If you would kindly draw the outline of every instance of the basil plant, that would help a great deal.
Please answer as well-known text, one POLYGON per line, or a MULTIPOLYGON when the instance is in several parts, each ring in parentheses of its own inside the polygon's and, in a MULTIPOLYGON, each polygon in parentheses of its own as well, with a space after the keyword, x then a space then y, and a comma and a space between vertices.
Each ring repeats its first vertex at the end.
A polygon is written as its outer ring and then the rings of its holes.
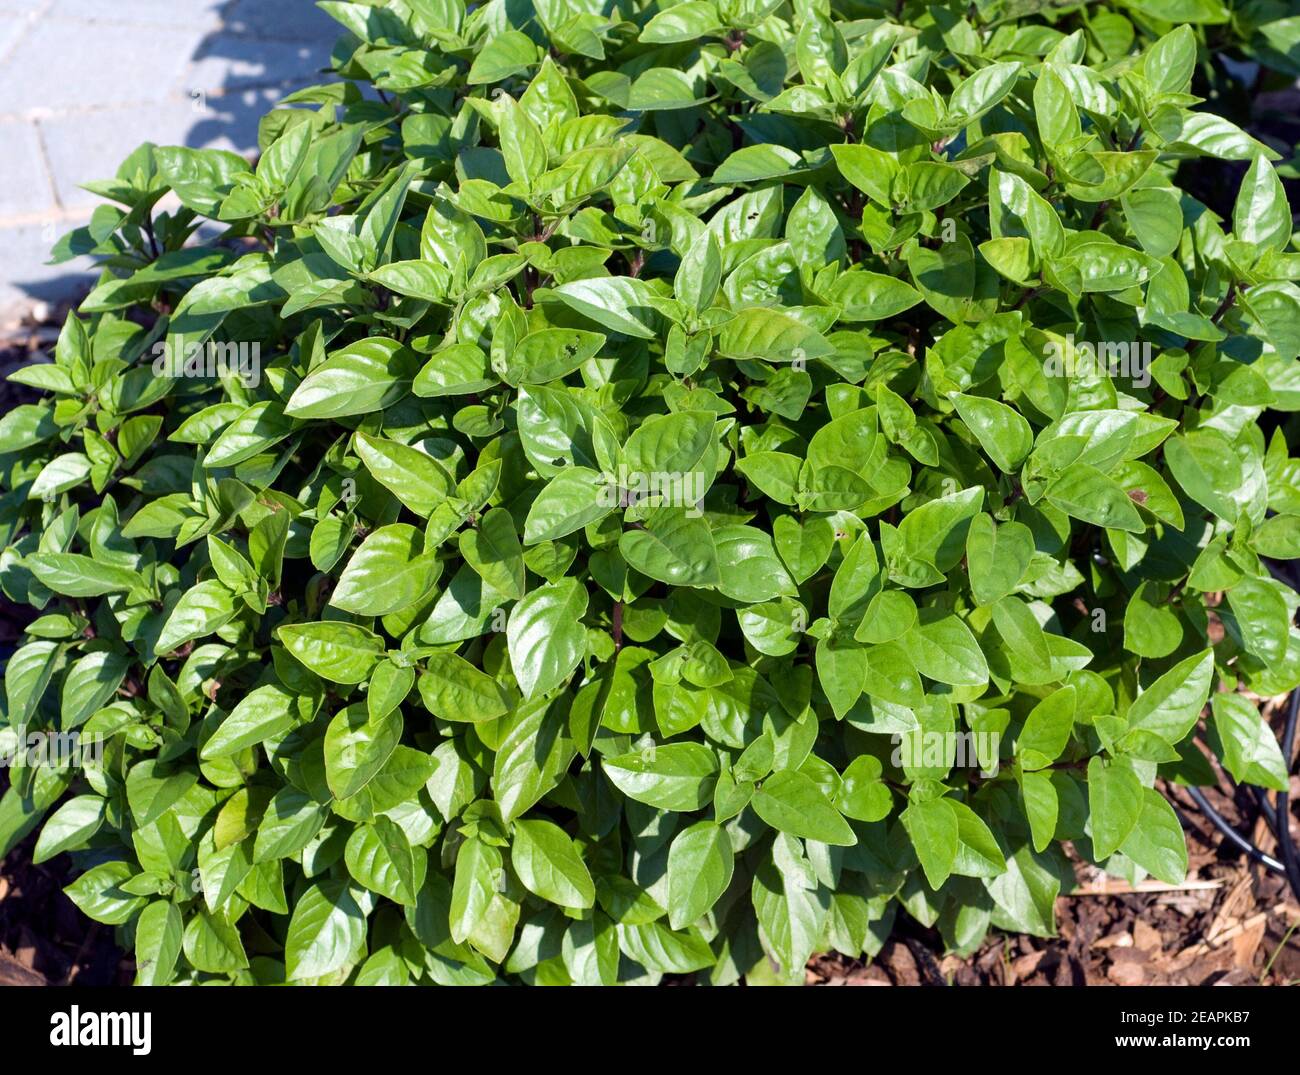
POLYGON ((1300 556, 1300 463, 1286 443, 1300 399, 1300 265, 1282 151, 1203 105, 1217 47, 1287 71, 1300 27, 1267 5, 1181 0, 1061 8, 999 0, 875 5, 862 0, 326 1, 343 28, 328 81, 295 92, 262 119, 257 163, 225 151, 143 145, 97 191, 106 201, 55 253, 97 257, 99 280, 63 327, 51 359, 10 376, 34 392, 0 419, 0 587, 31 621, 5 672, 0 854, 33 833, 35 862, 67 857, 72 901, 134 952, 139 982, 549 984, 797 982, 815 952, 873 957, 905 914, 968 954, 993 930, 1052 936, 1054 899, 1087 862, 1123 879, 1184 880, 1187 846, 1164 788, 1216 780, 1198 737, 1238 781, 1283 789, 1287 767, 1257 704, 1300 684, 1299 597, 1265 562, 1300 556), (1187 174, 1212 175, 1217 208, 1179 187, 1187 174))

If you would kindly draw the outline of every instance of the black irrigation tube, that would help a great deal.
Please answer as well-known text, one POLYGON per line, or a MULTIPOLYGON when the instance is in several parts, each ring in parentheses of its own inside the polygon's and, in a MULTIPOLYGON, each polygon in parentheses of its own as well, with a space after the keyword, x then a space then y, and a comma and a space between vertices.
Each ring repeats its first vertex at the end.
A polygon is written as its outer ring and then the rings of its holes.
MULTIPOLYGON (((1296 897, 1300 901, 1300 858, 1290 832, 1289 796, 1287 792, 1278 792, 1276 806, 1269 803, 1263 790, 1256 787, 1251 788, 1280 849, 1281 860, 1266 853, 1231 826, 1228 822, 1208 801, 1199 788, 1187 785, 1186 791, 1202 814, 1212 823, 1217 830, 1251 859, 1271 871, 1286 877, 1296 897)), ((1282 743, 1284 757, 1289 761, 1293 752, 1300 709, 1300 688, 1290 694, 1286 727, 1282 743)))
MULTIPOLYGON (((1275 804, 1270 804, 1264 790, 1256 786, 1250 788, 1279 846, 1280 860, 1266 853, 1235 829, 1209 802, 1201 790, 1194 786, 1186 786, 1186 790, 1197 807, 1219 832, 1253 861, 1286 878, 1296 898, 1300 902, 1300 855, 1291 835, 1291 823, 1288 791, 1277 791, 1275 804)), ((1281 742, 1282 753, 1289 779, 1300 717, 1300 687, 1290 693, 1287 704, 1288 714, 1281 742)), ((1270 564, 1270 571, 1294 585, 1289 568, 1270 564)))
MULTIPOLYGON (((1279 792, 1277 796, 1275 832, 1278 838, 1288 878, 1296 898, 1300 901, 1300 857, 1290 834, 1289 790, 1279 792)), ((1291 759, 1297 732, 1298 715, 1300 715, 1300 689, 1292 693, 1287 723, 1283 741, 1289 781, 1291 759)))

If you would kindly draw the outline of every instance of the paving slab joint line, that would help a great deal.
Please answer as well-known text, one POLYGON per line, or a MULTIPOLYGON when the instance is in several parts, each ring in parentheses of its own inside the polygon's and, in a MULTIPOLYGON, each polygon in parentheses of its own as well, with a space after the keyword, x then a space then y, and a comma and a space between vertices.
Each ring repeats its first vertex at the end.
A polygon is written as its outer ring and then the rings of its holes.
POLYGON ((32 125, 37 144, 42 173, 45 178, 48 191, 51 196, 55 210, 62 213, 65 208, 59 193, 53 167, 40 122, 32 121, 32 125))
MULTIPOLYGON (((236 97, 245 93, 259 93, 267 90, 288 89, 313 83, 313 76, 299 75, 263 82, 211 89, 193 87, 181 92, 174 92, 162 98, 142 101, 122 101, 60 109, 40 108, 23 113, 0 113, 0 123, 46 123, 63 119, 90 116, 127 109, 145 109, 167 104, 192 101, 194 92, 203 92, 209 101, 236 97)), ((196 110, 196 115, 202 115, 201 110, 196 110)))
POLYGON ((47 223, 79 225, 88 222, 93 212, 94 206, 87 207, 61 207, 35 212, 15 214, 0 218, 0 230, 7 230, 46 224, 47 223))
POLYGON ((0 52, 0 64, 6 63, 15 55, 23 41, 38 21, 46 15, 53 4, 55 0, 46 0, 40 9, 20 14, 24 24, 10 43, 8 48, 0 52))
MULTIPOLYGON (((328 41, 331 45, 346 32, 341 24, 331 40, 323 33, 318 36, 295 34, 290 31, 261 32, 251 27, 242 27, 218 20, 204 30, 205 38, 211 36, 227 36, 241 41, 266 42, 285 44, 318 45, 328 41)), ((58 21, 84 29, 93 29, 107 26, 130 29, 175 29, 177 24, 174 20, 124 17, 115 15, 98 16, 58 15, 58 21)), ((48 12, 48 7, 55 0, 46 0, 47 8, 41 11, 28 13, 22 16, 28 23, 29 28, 48 12)))

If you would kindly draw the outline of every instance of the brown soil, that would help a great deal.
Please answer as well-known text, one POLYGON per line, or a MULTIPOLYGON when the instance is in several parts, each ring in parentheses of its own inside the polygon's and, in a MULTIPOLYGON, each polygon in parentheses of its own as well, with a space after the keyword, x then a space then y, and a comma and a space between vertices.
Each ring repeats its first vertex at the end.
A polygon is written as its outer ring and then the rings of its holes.
MULTIPOLYGON (((130 985, 134 975, 133 961, 114 942, 114 928, 87 920, 61 890, 73 877, 64 859, 33 866, 30 855, 36 839, 34 833, 0 863, 0 985, 130 985)), ((0 777, 0 788, 8 783, 0 777)))
MULTIPOLYGON (((1145 882, 1137 892, 1089 864, 1076 863, 1077 890, 1057 900, 1058 937, 1050 939, 992 933, 978 952, 967 959, 944 955, 937 934, 903 918, 877 959, 869 964, 832 954, 815 958, 807 969, 809 985, 1300 985, 1300 907, 1283 878, 1251 863, 1229 846, 1179 788, 1163 787, 1182 815, 1188 838, 1189 874, 1182 887, 1145 882)), ((1277 857, 1275 841, 1252 800, 1239 790, 1234 797, 1218 789, 1203 789, 1214 808, 1262 850, 1277 857)), ((1300 777, 1292 777, 1292 803, 1300 794, 1300 777)))

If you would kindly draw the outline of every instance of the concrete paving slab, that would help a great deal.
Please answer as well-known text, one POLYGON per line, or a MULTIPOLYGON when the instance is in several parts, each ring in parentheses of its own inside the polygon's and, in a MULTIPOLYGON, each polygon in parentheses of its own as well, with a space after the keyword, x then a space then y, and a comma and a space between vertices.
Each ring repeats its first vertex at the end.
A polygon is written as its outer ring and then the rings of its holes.
POLYGON ((123 24, 87 23, 57 18, 41 18, 0 70, 0 114, 27 116, 103 108, 115 104, 141 104, 163 100, 181 76, 206 35, 202 28, 142 28, 123 24))
POLYGON ((68 115, 39 122, 59 203, 65 210, 89 209, 100 202, 99 197, 81 189, 79 185, 90 180, 112 178, 124 158, 145 140, 160 145, 188 145, 248 152, 256 147, 257 120, 268 104, 263 100, 245 100, 243 95, 207 99, 206 107, 197 110, 193 101, 177 98, 154 104, 105 109, 91 113, 68 115))
MULTIPOLYGON (((89 21, 172 27, 176 25, 218 27, 222 24, 222 10, 227 0, 55 0, 50 14, 60 17, 78 18, 89 21)), ((268 6, 281 6, 272 0, 268 6)))
POLYGON ((15 120, 0 123, 0 144, 6 147, 0 155, 0 219, 32 215, 50 211, 56 208, 54 193, 43 157, 38 130, 34 122, 15 120))
POLYGON ((0 0, 0 315, 37 300, 57 301, 83 280, 90 263, 85 259, 59 266, 45 266, 51 244, 72 227, 85 223, 99 199, 80 189, 80 183, 112 176, 128 153, 144 141, 255 152, 258 121, 287 91, 328 78, 319 72, 342 28, 308 0, 0 0))
POLYGON ((236 35, 222 33, 209 38, 204 44, 198 57, 183 74, 180 89, 186 92, 199 88, 210 93, 216 88, 238 89, 296 81, 306 83, 320 78, 320 69, 329 63, 330 44, 318 41, 256 40, 236 35))
POLYGON ((0 259, 4 272, 0 280, 0 313, 8 313, 31 305, 37 301, 55 302, 64 297, 93 277, 94 263, 86 257, 56 266, 47 265, 51 246, 63 234, 76 226, 76 221, 51 221, 8 227, 0 225, 0 259))
POLYGON ((14 12, 8 12, 0 7, 0 62, 12 51, 17 48, 19 42, 34 21, 29 16, 14 12))
POLYGON ((313 40, 325 42, 327 49, 344 31, 343 26, 314 4, 271 2, 267 0, 232 0, 223 13, 223 22, 228 30, 261 39, 313 40))

